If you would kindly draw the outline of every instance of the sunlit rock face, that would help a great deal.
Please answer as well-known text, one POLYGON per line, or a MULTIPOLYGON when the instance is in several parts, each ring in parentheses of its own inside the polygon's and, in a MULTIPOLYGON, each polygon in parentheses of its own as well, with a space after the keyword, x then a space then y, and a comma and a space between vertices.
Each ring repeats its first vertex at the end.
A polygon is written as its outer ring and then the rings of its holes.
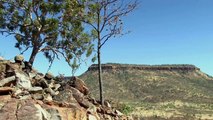
POLYGON ((23 56, 15 56, 15 62, 8 61, 1 58, 0 61, 0 120, 103 120, 108 117, 111 120, 117 120, 121 119, 123 120, 127 120, 127 117, 122 114, 122 115, 109 105, 100 105, 98 101, 88 95, 89 94, 89 90, 84 81, 76 77, 72 77, 68 80, 62 79, 65 77, 56 77, 50 73, 44 75, 38 72, 29 64, 25 61, 23 56), (110 111, 111 112, 105 112, 110 111))

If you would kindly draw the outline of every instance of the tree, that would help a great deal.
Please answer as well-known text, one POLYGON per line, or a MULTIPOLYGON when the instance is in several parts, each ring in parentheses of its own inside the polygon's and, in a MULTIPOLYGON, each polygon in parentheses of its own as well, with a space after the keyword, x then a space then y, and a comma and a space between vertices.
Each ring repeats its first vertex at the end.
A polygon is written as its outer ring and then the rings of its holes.
POLYGON ((78 67, 76 62, 78 58, 85 53, 88 57, 91 53, 91 50, 93 47, 91 39, 89 38, 90 36, 85 30, 82 22, 78 20, 78 17, 82 17, 85 11, 85 0, 0 0, 0 32, 4 35, 14 35, 17 42, 15 46, 23 53, 28 50, 32 50, 29 61, 33 65, 36 56, 39 52, 43 52, 46 57, 52 63, 55 58, 59 58, 59 55, 62 55, 71 67, 74 68, 78 67), (72 65, 73 62, 77 65, 72 65))
POLYGON ((123 35, 123 31, 122 33, 123 28, 123 24, 122 17, 126 16, 126 15, 134 10, 138 4, 138 1, 136 0, 128 2, 124 0, 95 0, 89 2, 88 5, 87 19, 83 19, 87 21, 83 21, 88 24, 92 27, 93 31, 93 35, 94 37, 97 41, 97 48, 98 68, 98 77, 99 81, 100 97, 101 104, 103 105, 104 100, 103 93, 102 73, 101 60, 101 49, 106 42, 110 40, 111 37, 115 37, 118 35, 123 35))

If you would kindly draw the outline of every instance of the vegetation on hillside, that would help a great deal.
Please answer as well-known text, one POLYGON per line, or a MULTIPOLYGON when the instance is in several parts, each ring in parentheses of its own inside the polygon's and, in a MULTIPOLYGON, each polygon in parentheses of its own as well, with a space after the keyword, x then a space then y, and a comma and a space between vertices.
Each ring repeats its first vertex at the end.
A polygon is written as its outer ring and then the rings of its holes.
MULTIPOLYGON (((145 117, 149 117, 158 116, 158 118, 164 114, 173 114, 169 117, 177 116, 175 110, 183 116, 195 116, 199 117, 200 113, 210 115, 208 114, 213 113, 213 108, 211 107, 213 96, 213 79, 207 75, 203 73, 198 69, 192 70, 183 69, 177 70, 157 70, 152 69, 144 70, 134 69, 126 67, 125 69, 107 69, 103 71, 104 76, 104 85, 106 90, 104 94, 106 98, 116 102, 116 101, 120 101, 135 108, 133 114, 141 116, 145 116, 148 111, 149 115, 145 117), (182 105, 177 105, 177 102, 181 104, 182 105), (161 112, 158 114, 159 110, 161 112)), ((80 76, 88 85, 93 92, 93 96, 97 97, 97 85, 94 84, 97 79, 97 71, 90 70, 80 76)), ((168 65, 170 66, 174 66, 178 67, 178 65, 168 65)))

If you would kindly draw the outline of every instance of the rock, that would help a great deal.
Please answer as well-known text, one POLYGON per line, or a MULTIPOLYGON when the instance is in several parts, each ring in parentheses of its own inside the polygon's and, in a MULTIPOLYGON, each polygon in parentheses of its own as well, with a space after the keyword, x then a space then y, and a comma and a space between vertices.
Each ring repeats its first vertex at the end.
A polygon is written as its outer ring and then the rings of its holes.
POLYGON ((40 77, 36 72, 29 72, 29 77, 34 79, 39 80, 41 79, 41 75, 40 77))
POLYGON ((71 90, 67 89, 64 90, 59 92, 59 94, 53 97, 53 99, 60 102, 73 103, 78 103, 74 97, 73 98, 73 94, 71 90))
POLYGON ((0 80, 3 79, 4 79, 5 75, 6 67, 6 63, 8 62, 2 61, 0 59, 0 80))
POLYGON ((98 119, 93 115, 89 114, 88 114, 88 120, 100 120, 98 119))
POLYGON ((109 108, 111 108, 111 106, 109 102, 108 101, 104 101, 104 105, 109 108))
POLYGON ((124 114, 119 111, 120 110, 115 110, 115 114, 119 116, 123 116, 124 114))
POLYGON ((52 73, 48 72, 45 74, 45 79, 50 80, 54 78, 54 75, 52 73))
POLYGON ((15 71, 20 70, 20 66, 17 64, 11 63, 7 63, 6 66, 6 72, 5 70, 6 77, 9 77, 15 75, 15 71))
POLYGON ((41 86, 43 88, 48 88, 49 86, 46 80, 45 79, 41 79, 34 85, 39 86, 41 86))
MULTIPOLYGON (((67 109, 67 112, 64 113, 67 113, 63 115, 65 115, 67 116, 63 116, 62 116, 62 120, 87 120, 87 118, 86 111, 82 109, 76 108, 70 108, 72 109, 67 109), (69 111, 71 112, 68 112, 69 111)), ((62 111, 59 109, 58 109, 59 111, 60 114, 62 111)), ((62 115, 64 114, 62 112, 62 115)), ((64 111, 63 108, 62 110, 64 111)))
POLYGON ((40 87, 31 87, 29 90, 30 93, 42 93, 43 91, 44 90, 40 87))
POLYGON ((90 97, 89 100, 91 102, 95 105, 99 105, 99 103, 94 99, 96 98, 90 97))
POLYGON ((54 91, 56 91, 62 86, 59 84, 54 84, 53 87, 54 91))
POLYGON ((45 110, 42 109, 38 104, 34 104, 33 101, 25 101, 27 102, 22 102, 20 103, 20 107, 17 112, 18 119, 23 120, 43 120, 44 117, 46 120, 50 119, 48 117, 48 115, 46 115, 45 110))
POLYGON ((3 104, 5 105, 1 108, 0 112, 1 110, 0 115, 1 116, 0 119, 3 120, 17 120, 18 119, 16 115, 16 113, 18 106, 18 101, 14 100, 10 101, 7 102, 3 104))
POLYGON ((8 95, 10 92, 11 94, 14 89, 10 87, 0 87, 0 95, 8 95))
POLYGON ((7 61, 0 61, 0 73, 4 73, 6 70, 6 64, 9 62, 7 61))
POLYGON ((72 90, 73 96, 79 104, 83 107, 87 109, 88 107, 89 109, 89 101, 85 99, 83 94, 78 90, 72 87, 70 87, 71 92, 72 90))
POLYGON ((19 99, 22 100, 31 99, 32 98, 31 95, 23 95, 22 97, 21 95, 19 99))
POLYGON ((85 83, 80 79, 76 77, 72 77, 71 79, 73 82, 73 87, 77 89, 82 93, 85 95, 87 95, 89 93, 89 89, 87 88, 85 83))
POLYGON ((33 94, 31 95, 33 99, 38 100, 43 100, 44 98, 42 94, 36 93, 37 94, 33 94))
POLYGON ((16 86, 20 88, 23 88, 28 90, 32 87, 31 82, 29 77, 23 73, 16 72, 16 78, 17 82, 16 80, 16 86))
POLYGON ((50 88, 53 88, 55 84, 53 79, 49 80, 47 80, 47 82, 50 88))
MULTIPOLYGON (((112 120, 111 116, 109 115, 104 115, 104 120, 112 120)), ((120 119, 123 120, 125 119, 120 119)))
MULTIPOLYGON (((44 81, 45 79, 44 80, 43 77, 34 72, 30 72, 29 75, 30 78, 32 78, 31 82, 32 84, 32 86, 37 86, 35 85, 42 87, 40 81, 41 83, 42 78, 44 81)), ((47 84, 46 86, 48 86, 47 84)))
POLYGON ((14 62, 20 63, 24 61, 24 56, 22 55, 17 55, 18 56, 15 56, 14 60, 16 61, 14 62))
POLYGON ((44 96, 44 100, 48 102, 53 100, 52 96, 49 94, 45 94, 44 96))
POLYGON ((50 113, 51 117, 50 119, 53 120, 62 120, 62 119, 57 109, 48 109, 46 110, 50 113))
POLYGON ((89 108, 87 110, 88 113, 94 114, 98 111, 97 110, 96 106, 91 103, 89 103, 89 108))
POLYGON ((24 91, 20 89, 14 90, 14 93, 12 95, 13 97, 20 98, 20 96, 29 95, 29 92, 28 91, 24 91))
POLYGON ((119 117, 123 117, 122 113, 118 111, 114 111, 108 101, 104 101, 104 106, 101 106, 95 99, 88 97, 89 90, 84 82, 80 79, 76 77, 72 77, 70 81, 65 81, 64 77, 60 77, 58 81, 55 81, 54 77, 51 73, 47 73, 45 76, 42 74, 34 70, 31 65, 27 62, 23 62, 24 59, 23 56, 16 56, 15 59, 16 63, 10 62, 11 61, 0 60, 0 120, 100 120, 104 119, 113 120, 118 120, 119 117), (24 64, 24 66, 21 65, 24 64))
POLYGON ((0 87, 6 86, 10 86, 10 84, 14 83, 15 84, 16 79, 15 78, 17 77, 14 76, 13 76, 0 80, 0 87))
POLYGON ((0 73, 0 80, 4 79, 5 77, 5 73, 0 73))
MULTIPOLYGON (((87 120, 87 115, 85 110, 80 108, 81 107, 64 108, 66 107, 51 106, 43 104, 38 104, 36 101, 32 100, 22 100, 12 99, 8 99, 4 101, 3 102, 4 106, 0 107, 0 120, 87 120)), ((1 100, 0 102, 2 102, 2 98, 1 100)), ((0 97, 1 99, 1 95, 0 97)))
POLYGON ((48 93, 50 93, 51 96, 54 96, 58 94, 54 91, 49 87, 50 88, 45 88, 45 92, 48 93))
POLYGON ((41 120, 50 120, 51 116, 49 113, 38 104, 34 104, 34 105, 37 109, 37 114, 38 116, 42 116, 41 120))

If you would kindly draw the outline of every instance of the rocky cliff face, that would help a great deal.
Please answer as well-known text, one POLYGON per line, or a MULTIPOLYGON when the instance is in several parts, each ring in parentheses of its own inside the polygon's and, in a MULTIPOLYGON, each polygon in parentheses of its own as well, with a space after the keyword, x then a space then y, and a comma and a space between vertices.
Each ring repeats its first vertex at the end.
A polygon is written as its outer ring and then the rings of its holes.
POLYGON ((7 60, 0 59, 0 120, 102 120, 106 119, 109 120, 131 120, 131 118, 125 116, 117 110, 112 108, 108 102, 105 102, 105 105, 100 105, 98 101, 88 95, 90 91, 86 85, 80 78, 72 77, 68 80, 64 80, 64 76, 60 76, 54 77, 50 72, 44 75, 34 70, 30 64, 26 62, 24 62, 24 58, 21 56, 15 56, 15 63, 7 60))
MULTIPOLYGON (((192 71, 201 70, 193 65, 184 64, 180 65, 140 65, 124 64, 112 64, 114 63, 110 64, 111 63, 107 64, 102 64, 102 70, 150 70, 154 71, 158 70, 162 70, 179 71, 192 71)), ((88 71, 93 71, 98 70, 98 65, 96 64, 94 64, 89 67, 88 71)))

